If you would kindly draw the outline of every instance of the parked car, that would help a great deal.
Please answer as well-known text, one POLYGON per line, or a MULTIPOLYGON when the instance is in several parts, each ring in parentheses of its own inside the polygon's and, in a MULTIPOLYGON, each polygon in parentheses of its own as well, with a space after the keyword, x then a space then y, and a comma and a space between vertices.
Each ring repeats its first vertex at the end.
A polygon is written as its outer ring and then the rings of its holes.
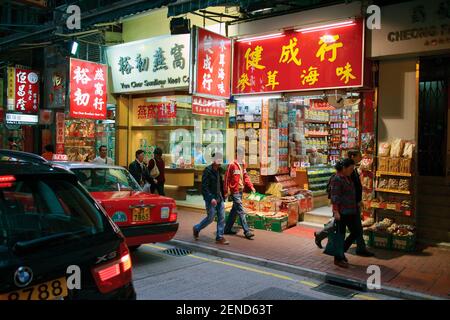
POLYGON ((175 201, 171 198, 144 192, 137 182, 125 168, 118 166, 111 166, 88 163, 76 162, 56 162, 59 164, 72 171, 91 194, 106 211, 111 218, 120 228, 130 249, 134 250, 142 244, 169 241, 174 237, 178 229, 177 214, 175 201))
POLYGON ((112 221, 103 209, 79 183, 76 175, 69 171, 51 164, 41 157, 17 151, 0 150, 0 300, 39 300, 62 299, 135 299, 136 295, 132 281, 132 264, 128 247, 120 230, 112 221), (75 280, 68 285, 68 276, 74 276, 75 280))

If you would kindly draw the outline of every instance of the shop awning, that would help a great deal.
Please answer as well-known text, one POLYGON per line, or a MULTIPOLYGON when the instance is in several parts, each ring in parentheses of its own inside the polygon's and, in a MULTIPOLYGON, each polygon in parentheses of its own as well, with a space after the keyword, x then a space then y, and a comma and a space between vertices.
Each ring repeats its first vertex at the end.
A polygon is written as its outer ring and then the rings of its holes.
POLYGON ((266 0, 180 0, 175 3, 168 6, 168 17, 180 15, 214 6, 239 6, 244 11, 251 8, 256 9, 261 5, 261 8, 265 7, 269 4, 274 6, 279 5, 287 5, 291 7, 291 9, 310 9, 316 7, 327 5, 334 5, 332 4, 351 2, 355 0, 298 0, 288 1, 274 0, 270 1, 266 0))

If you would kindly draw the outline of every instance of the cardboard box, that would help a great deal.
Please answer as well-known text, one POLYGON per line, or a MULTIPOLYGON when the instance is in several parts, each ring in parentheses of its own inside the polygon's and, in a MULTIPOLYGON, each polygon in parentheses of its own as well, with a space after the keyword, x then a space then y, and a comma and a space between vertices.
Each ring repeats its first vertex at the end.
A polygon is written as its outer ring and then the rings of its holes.
POLYGON ((272 217, 265 217, 265 224, 266 230, 269 230, 275 232, 281 232, 286 229, 288 228, 288 216, 278 217, 279 216, 276 216, 272 217))

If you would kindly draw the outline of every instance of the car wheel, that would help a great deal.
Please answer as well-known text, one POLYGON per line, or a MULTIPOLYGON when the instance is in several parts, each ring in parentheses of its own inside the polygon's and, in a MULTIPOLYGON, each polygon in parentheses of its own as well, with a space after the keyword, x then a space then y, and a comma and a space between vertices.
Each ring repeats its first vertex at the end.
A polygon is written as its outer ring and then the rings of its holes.
POLYGON ((129 246, 129 248, 131 252, 135 252, 140 246, 141 245, 137 245, 135 246, 129 246))

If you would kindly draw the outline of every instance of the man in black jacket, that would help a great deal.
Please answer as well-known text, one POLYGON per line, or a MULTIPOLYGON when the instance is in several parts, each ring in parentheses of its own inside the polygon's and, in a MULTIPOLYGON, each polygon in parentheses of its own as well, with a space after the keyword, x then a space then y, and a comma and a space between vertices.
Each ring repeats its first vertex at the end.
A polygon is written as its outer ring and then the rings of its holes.
MULTIPOLYGON (((363 190, 359 174, 356 167, 351 176, 351 179, 354 185, 356 194, 356 201, 358 206, 359 214, 355 216, 355 220, 351 222, 355 225, 353 227, 358 230, 356 239, 349 237, 345 239, 344 248, 345 252, 348 250, 355 240, 357 245, 356 254, 362 256, 369 257, 374 255, 373 253, 368 251, 363 237, 363 230, 361 222, 360 213, 360 206, 362 199, 362 192, 363 190)), ((327 237, 334 225, 334 221, 333 219, 325 225, 325 228, 318 232, 315 232, 315 242, 318 247, 322 249, 321 241, 327 237)), ((359 164, 362 159, 362 153, 358 150, 349 150, 347 154, 348 158, 353 160, 355 164, 359 164)))
POLYGON ((150 183, 151 181, 147 166, 146 165, 143 161, 144 157, 144 151, 140 149, 138 150, 137 150, 135 154, 136 158, 129 166, 129 171, 131 174, 139 184, 142 188, 146 183, 150 183))
POLYGON ((212 154, 213 160, 212 164, 204 169, 202 177, 202 193, 205 203, 207 215, 201 222, 193 227, 193 234, 195 239, 197 240, 199 236, 199 232, 213 222, 215 216, 217 215, 217 228, 216 243, 226 245, 230 243, 224 238, 225 218, 224 200, 225 198, 224 186, 221 169, 222 157, 221 153, 216 152, 212 154))

